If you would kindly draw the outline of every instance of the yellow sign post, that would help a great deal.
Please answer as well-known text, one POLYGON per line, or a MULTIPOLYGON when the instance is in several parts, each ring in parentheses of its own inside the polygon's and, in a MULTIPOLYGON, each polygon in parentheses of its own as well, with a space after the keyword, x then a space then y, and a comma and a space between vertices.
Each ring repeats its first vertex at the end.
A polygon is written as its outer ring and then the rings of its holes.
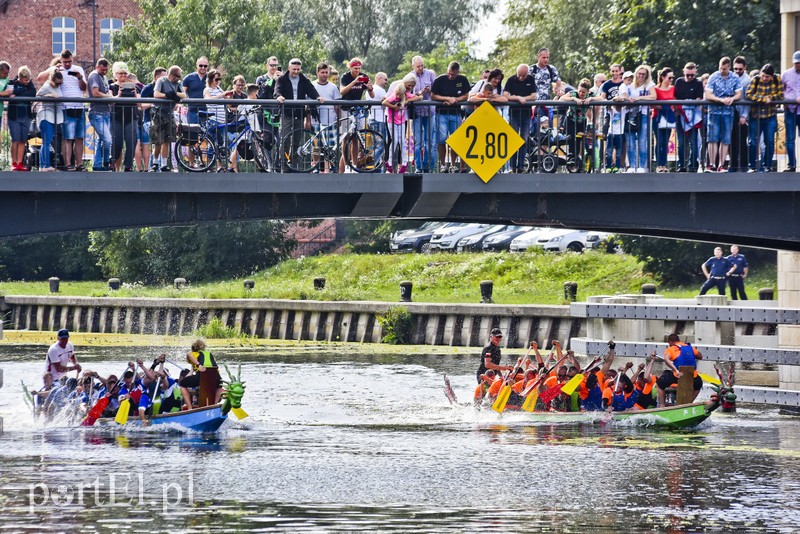
POLYGON ((494 108, 489 102, 484 102, 469 117, 447 140, 446 142, 486 184, 516 152, 525 142, 522 138, 494 108))

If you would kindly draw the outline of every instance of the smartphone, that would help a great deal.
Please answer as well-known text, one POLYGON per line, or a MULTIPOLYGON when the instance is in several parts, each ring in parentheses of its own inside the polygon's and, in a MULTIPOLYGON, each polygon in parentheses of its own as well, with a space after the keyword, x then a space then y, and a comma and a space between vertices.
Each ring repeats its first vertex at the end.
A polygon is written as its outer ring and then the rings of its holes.
POLYGON ((120 88, 124 90, 131 90, 135 89, 136 85, 135 83, 131 82, 120 83, 120 88))
POLYGON ((365 83, 369 81, 369 76, 365 75, 360 75, 357 79, 357 81, 361 83, 365 83))
POLYGON ((76 77, 80 75, 75 71, 70 71, 72 70, 66 72, 68 73, 66 74, 76 77))

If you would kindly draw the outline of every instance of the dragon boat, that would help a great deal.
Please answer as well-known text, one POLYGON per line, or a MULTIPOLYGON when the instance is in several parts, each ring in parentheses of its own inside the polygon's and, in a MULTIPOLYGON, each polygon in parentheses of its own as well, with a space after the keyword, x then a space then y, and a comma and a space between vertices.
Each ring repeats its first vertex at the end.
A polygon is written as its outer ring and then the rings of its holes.
MULTIPOLYGON (((720 381, 711 384, 712 394, 707 402, 695 402, 641 410, 610 411, 523 411, 519 405, 506 405, 504 410, 526 415, 528 421, 539 423, 574 424, 617 423, 673 429, 683 429, 694 428, 707 419, 721 406, 724 412, 733 413, 736 409, 736 396, 733 390, 733 371, 729 374, 727 380, 718 372, 720 381)), ((452 405, 458 402, 445 374, 445 394, 452 405)))

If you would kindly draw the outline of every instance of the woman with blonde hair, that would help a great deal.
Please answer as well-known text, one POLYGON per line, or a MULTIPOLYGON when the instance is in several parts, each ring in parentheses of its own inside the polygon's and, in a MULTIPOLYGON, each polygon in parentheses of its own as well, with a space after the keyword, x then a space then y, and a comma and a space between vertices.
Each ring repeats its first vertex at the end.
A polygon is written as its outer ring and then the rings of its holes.
MULTIPOLYGON (((19 104, 9 103, 7 115, 8 126, 11 140, 12 171, 29 171, 30 169, 24 165, 24 158, 25 148, 28 138, 32 114, 30 101, 19 104)), ((31 73, 27 66, 21 66, 18 70, 17 76, 12 83, 12 96, 17 97, 36 97, 36 92, 31 73)))
MULTIPOLYGON (((629 172, 645 173, 648 169, 650 128, 649 115, 650 106, 642 106, 628 110, 628 122, 626 135, 627 153, 629 172)), ((652 70, 650 66, 642 64, 635 69, 633 83, 629 90, 628 100, 634 102, 656 100, 655 85, 652 80, 652 70)))
MULTIPOLYGON (((124 172, 133 172, 134 156, 137 143, 138 123, 138 111, 137 104, 122 104, 116 103, 113 108, 112 115, 112 154, 115 170, 119 172, 123 163, 122 155, 123 145, 125 149, 124 162, 124 172)), ((128 65, 123 62, 115 62, 112 66, 112 72, 115 82, 109 84, 109 89, 115 97, 128 98, 139 98, 135 83, 128 81, 128 65)))
MULTIPOLYGON (((37 125, 41 133, 42 141, 39 156, 40 172, 49 172, 57 170, 52 165, 52 144, 55 137, 55 128, 64 122, 62 107, 60 103, 43 103, 39 107, 36 116, 37 125)), ((48 79, 37 92, 37 96, 55 98, 62 98, 61 86, 63 82, 63 74, 58 69, 53 69, 50 73, 48 79)))
POLYGON ((387 160, 390 172, 404 173, 408 162, 408 152, 406 142, 407 104, 414 101, 420 100, 423 96, 412 94, 416 83, 416 76, 412 73, 405 76, 400 82, 395 84, 392 92, 382 103, 387 109, 387 123, 392 141, 387 160))

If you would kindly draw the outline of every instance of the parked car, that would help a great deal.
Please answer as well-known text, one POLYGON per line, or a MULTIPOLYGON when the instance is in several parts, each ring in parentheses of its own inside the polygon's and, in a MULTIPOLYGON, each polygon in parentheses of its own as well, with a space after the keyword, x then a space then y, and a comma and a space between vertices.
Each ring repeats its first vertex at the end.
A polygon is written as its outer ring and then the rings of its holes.
POLYGON ((513 239, 533 229, 529 226, 508 226, 506 230, 497 233, 487 238, 483 243, 483 251, 495 251, 508 250, 513 239))
POLYGON ((393 234, 390 241, 390 250, 393 252, 420 252, 424 253, 429 251, 429 243, 435 230, 442 228, 451 223, 436 221, 428 221, 418 228, 399 231, 393 234))
POLYGON ((562 252, 566 251, 581 252, 585 249, 585 239, 588 232, 583 230, 563 229, 554 229, 542 234, 537 241, 537 246, 541 246, 547 251, 558 251, 562 252))
POLYGON ((451 223, 451 225, 436 230, 433 235, 430 241, 430 249, 432 252, 439 251, 454 251, 459 240, 465 237, 482 232, 492 225, 485 224, 467 223, 451 223))
POLYGON ((542 234, 551 230, 549 227, 534 227, 534 228, 518 236, 511 241, 509 249, 512 252, 523 252, 529 249, 537 246, 537 241, 542 234))
POLYGON ((616 245, 613 241, 611 233, 604 232, 591 231, 587 233, 585 240, 585 245, 587 249, 597 249, 601 247, 606 247, 608 252, 614 252, 616 245))
POLYGON ((481 251, 484 240, 488 237, 499 232, 505 231, 508 227, 507 225, 492 225, 484 231, 463 238, 458 241, 456 248, 457 252, 470 251, 481 251))

